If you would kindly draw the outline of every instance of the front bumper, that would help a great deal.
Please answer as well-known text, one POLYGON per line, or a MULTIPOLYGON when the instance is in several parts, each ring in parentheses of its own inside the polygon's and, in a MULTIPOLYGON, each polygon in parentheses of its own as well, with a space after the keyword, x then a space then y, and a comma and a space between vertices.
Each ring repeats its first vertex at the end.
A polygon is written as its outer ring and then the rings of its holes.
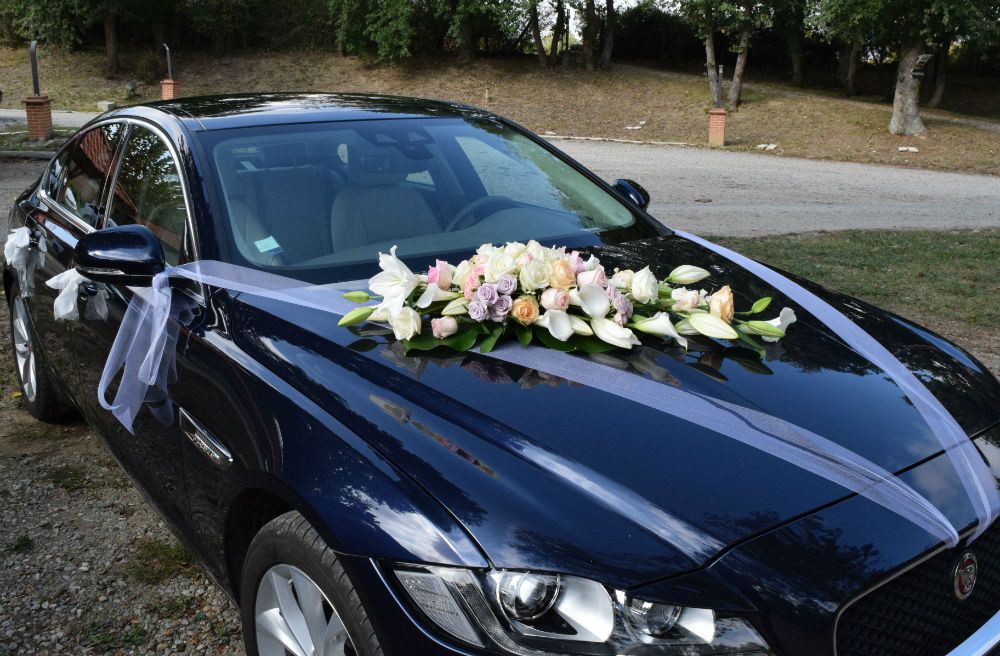
POLYGON ((1000 653, 1000 613, 999 612, 960 645, 950 652, 947 656, 988 656, 1000 653))

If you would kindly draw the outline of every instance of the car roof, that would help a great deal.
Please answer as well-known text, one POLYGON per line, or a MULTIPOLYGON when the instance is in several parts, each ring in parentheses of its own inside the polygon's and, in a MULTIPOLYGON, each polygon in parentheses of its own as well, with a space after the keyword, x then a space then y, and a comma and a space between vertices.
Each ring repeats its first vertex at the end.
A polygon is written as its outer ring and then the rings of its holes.
POLYGON ((313 93, 260 93, 250 94, 205 96, 153 102, 122 109, 113 113, 117 116, 150 116, 149 108, 175 117, 193 131, 285 124, 376 119, 450 117, 489 117, 493 115, 473 107, 447 101, 367 94, 313 93))

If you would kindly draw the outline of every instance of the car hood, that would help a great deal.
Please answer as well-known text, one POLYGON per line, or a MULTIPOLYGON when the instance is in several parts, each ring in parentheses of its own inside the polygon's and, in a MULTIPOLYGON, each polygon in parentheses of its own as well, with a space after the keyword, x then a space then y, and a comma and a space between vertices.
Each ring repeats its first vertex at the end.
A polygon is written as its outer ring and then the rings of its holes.
MULTIPOLYGON (((713 431, 617 395, 476 353, 406 354, 388 330, 375 326, 337 329, 326 314, 244 294, 232 304, 232 335, 239 345, 371 443, 440 502, 469 531, 495 566, 570 572, 622 587, 696 568, 727 547, 850 495, 837 485, 713 431)), ((765 317, 791 306, 799 318, 781 342, 764 345, 763 357, 746 348, 696 338, 688 351, 649 339, 643 347, 597 355, 565 355, 596 360, 611 375, 635 376, 764 412, 829 438, 892 472, 900 472, 940 452, 940 446, 917 411, 889 378, 861 357, 803 309, 742 268, 685 238, 672 236, 595 250, 608 269, 650 266, 661 278, 678 264, 699 265, 711 271, 710 285, 732 284, 738 311, 764 295, 774 299, 765 317)), ((860 324, 922 379, 971 436, 1000 420, 1000 383, 968 354, 925 329, 859 301, 795 279, 860 324)))

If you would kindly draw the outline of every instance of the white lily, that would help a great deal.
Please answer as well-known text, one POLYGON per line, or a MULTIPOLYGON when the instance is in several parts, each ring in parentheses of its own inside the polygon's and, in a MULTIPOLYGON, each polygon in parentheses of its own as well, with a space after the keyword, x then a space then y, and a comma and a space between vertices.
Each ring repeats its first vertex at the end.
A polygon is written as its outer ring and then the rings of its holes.
POLYGON ((371 291, 387 300, 393 298, 406 299, 416 288, 419 283, 418 277, 395 255, 397 248, 394 244, 388 255, 379 253, 379 265, 382 271, 371 278, 368 284, 371 291))
POLYGON ((418 299, 415 306, 422 309, 429 307, 433 302, 447 301, 451 301, 462 295, 455 292, 447 291, 440 289, 436 283, 430 283, 418 299))
POLYGON ((389 323, 397 340, 407 340, 412 338, 416 334, 421 333, 421 317, 412 307, 403 307, 395 313, 390 313, 389 318, 389 323))
POLYGON ((568 340, 574 333, 572 322, 569 315, 565 311, 557 310, 549 310, 537 318, 534 323, 547 329, 557 340, 564 341, 568 340))
POLYGON ((581 307, 585 313, 594 318, 606 316, 610 309, 610 300, 605 289, 599 285, 593 284, 588 284, 581 287, 577 290, 570 290, 570 303, 581 307))
POLYGON ((378 305, 369 317, 367 321, 374 322, 379 322, 383 323, 388 322, 391 316, 397 313, 402 309, 404 302, 404 297, 400 296, 392 298, 384 298, 382 302, 378 305))
POLYGON ((593 317, 590 322, 595 335, 603 341, 614 346, 627 349, 631 349, 633 345, 637 345, 641 343, 630 329, 620 326, 615 322, 604 317, 593 317))
MULTIPOLYGON (((791 308, 785 307, 780 312, 778 317, 766 322, 773 325, 784 333, 786 333, 789 326, 797 321, 797 317, 791 308)), ((761 338, 767 342, 777 342, 780 338, 766 335, 761 338)))
POLYGON ((682 265, 675 268, 668 276, 668 281, 675 284, 686 285, 698 282, 710 276, 710 274, 706 269, 691 265, 682 265))
POLYGON ((574 333, 583 336, 592 336, 594 333, 589 323, 581 317, 572 314, 568 314, 571 325, 574 333))
POLYGON ((694 329, 699 333, 707 337, 723 339, 738 339, 738 334, 735 329, 723 320, 709 313, 697 312, 689 315, 687 320, 694 329))
POLYGON ((658 312, 651 317, 639 320, 629 325, 632 329, 666 338, 672 338, 682 347, 687 348, 687 339, 681 336, 671 321, 668 314, 664 312, 658 312))

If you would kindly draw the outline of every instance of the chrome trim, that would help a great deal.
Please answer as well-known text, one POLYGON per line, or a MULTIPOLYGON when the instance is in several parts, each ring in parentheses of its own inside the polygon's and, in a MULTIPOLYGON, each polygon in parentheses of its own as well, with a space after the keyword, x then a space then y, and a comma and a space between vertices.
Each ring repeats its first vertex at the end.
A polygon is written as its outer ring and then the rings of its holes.
POLYGON ((233 463, 233 459, 229 451, 184 409, 180 407, 178 425, 181 430, 201 453, 207 457, 213 464, 221 469, 228 469, 233 463))
POLYGON ((101 268, 93 267, 86 267, 78 265, 74 267, 83 275, 87 277, 91 277, 94 275, 110 275, 125 276, 126 274, 122 271, 118 269, 101 268))
POLYGON ((961 644, 946 656, 985 656, 1000 644, 1000 613, 997 613, 961 644))

